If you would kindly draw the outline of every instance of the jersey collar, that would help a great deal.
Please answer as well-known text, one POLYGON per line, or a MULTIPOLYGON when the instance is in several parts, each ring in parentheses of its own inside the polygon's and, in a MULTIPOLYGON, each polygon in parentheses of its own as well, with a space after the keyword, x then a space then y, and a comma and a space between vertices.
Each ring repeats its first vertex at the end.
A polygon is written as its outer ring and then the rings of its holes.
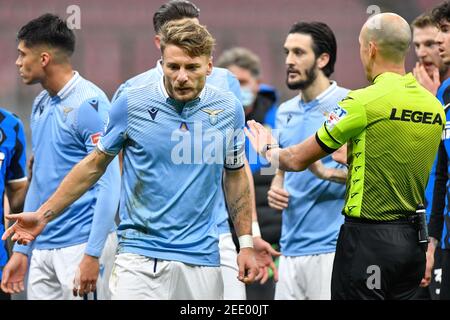
POLYGON ((374 84, 381 81, 390 80, 396 80, 400 79, 404 77, 409 77, 407 78, 413 77, 412 73, 408 73, 404 75, 398 74, 400 73, 388 72, 383 72, 385 73, 378 74, 372 81, 374 84))
POLYGON ((157 62, 155 67, 158 73, 158 74, 162 76, 163 74, 162 63, 162 59, 159 59, 157 62))
POLYGON ((314 99, 308 102, 304 102, 304 101, 301 97, 299 100, 299 105, 308 110, 318 105, 319 105, 323 104, 326 100, 333 96, 334 91, 337 89, 337 85, 336 81, 330 81, 330 86, 324 91, 320 94, 314 99))
POLYGON ((76 85, 81 78, 81 77, 77 71, 74 71, 72 78, 68 81, 64 87, 57 93, 57 96, 62 100, 67 97, 76 86, 76 85))

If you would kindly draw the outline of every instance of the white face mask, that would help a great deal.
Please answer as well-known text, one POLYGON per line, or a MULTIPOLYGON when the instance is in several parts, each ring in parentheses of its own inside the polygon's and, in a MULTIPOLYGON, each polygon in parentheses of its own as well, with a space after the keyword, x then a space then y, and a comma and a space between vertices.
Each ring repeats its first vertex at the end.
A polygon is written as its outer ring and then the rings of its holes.
POLYGON ((256 97, 252 90, 248 87, 242 87, 241 85, 241 98, 244 109, 250 107, 254 102, 256 98, 256 97))

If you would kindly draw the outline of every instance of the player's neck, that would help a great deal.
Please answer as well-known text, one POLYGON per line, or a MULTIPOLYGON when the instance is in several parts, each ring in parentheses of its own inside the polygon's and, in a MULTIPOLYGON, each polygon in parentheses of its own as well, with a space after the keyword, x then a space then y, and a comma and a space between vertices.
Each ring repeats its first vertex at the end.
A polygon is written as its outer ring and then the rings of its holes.
POLYGON ((70 64, 59 65, 53 66, 46 71, 46 75, 45 79, 41 83, 44 89, 47 90, 52 97, 56 95, 72 78, 74 76, 74 72, 70 64))
POLYGON ((310 86, 302 90, 301 89, 300 95, 303 101, 305 102, 309 102, 315 99, 323 92, 329 88, 330 84, 330 80, 321 72, 319 72, 316 79, 314 81, 310 86))
POLYGON ((372 79, 374 79, 379 75, 387 72, 396 73, 401 75, 405 75, 406 73, 404 63, 395 63, 387 61, 383 61, 376 63, 374 63, 372 71, 372 79))

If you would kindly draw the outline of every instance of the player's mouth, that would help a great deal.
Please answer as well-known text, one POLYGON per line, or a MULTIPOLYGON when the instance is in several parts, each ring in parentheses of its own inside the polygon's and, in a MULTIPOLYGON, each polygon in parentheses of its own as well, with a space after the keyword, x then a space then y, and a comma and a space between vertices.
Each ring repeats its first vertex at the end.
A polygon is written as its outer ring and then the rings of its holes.
POLYGON ((192 88, 184 87, 182 88, 175 88, 175 91, 182 95, 184 95, 192 91, 192 88))
POLYGON ((294 69, 288 69, 287 71, 287 75, 288 79, 291 79, 296 78, 296 77, 301 75, 300 72, 294 69))

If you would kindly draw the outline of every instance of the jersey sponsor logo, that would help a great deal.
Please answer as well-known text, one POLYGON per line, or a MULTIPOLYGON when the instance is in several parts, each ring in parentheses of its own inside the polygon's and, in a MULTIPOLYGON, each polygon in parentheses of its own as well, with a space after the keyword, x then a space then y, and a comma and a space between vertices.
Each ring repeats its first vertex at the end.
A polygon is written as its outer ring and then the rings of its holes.
POLYGON ((148 109, 148 111, 152 119, 152 120, 156 120, 155 119, 159 110, 158 108, 153 107, 150 109, 148 109))
POLYGON ((343 118, 344 118, 347 113, 347 111, 343 109, 339 106, 336 106, 330 114, 329 112, 327 119, 325 123, 326 128, 330 131, 334 128, 337 123, 343 118))
POLYGON ((393 107, 389 120, 409 122, 428 124, 436 124, 442 125, 443 123, 442 119, 439 113, 435 114, 431 112, 426 112, 416 111, 404 109, 400 111, 393 107))
POLYGON ((212 110, 208 109, 203 109, 201 110, 209 115, 209 121, 211 125, 213 125, 217 124, 218 120, 218 114, 219 114, 225 110, 223 109, 212 110))
POLYGON ((0 169, 2 166, 3 162, 5 158, 5 154, 2 152, 0 152, 0 169))
POLYGON ((97 144, 100 138, 102 133, 100 132, 96 132, 98 133, 93 134, 90 136, 92 144, 94 145, 98 145, 97 144))

